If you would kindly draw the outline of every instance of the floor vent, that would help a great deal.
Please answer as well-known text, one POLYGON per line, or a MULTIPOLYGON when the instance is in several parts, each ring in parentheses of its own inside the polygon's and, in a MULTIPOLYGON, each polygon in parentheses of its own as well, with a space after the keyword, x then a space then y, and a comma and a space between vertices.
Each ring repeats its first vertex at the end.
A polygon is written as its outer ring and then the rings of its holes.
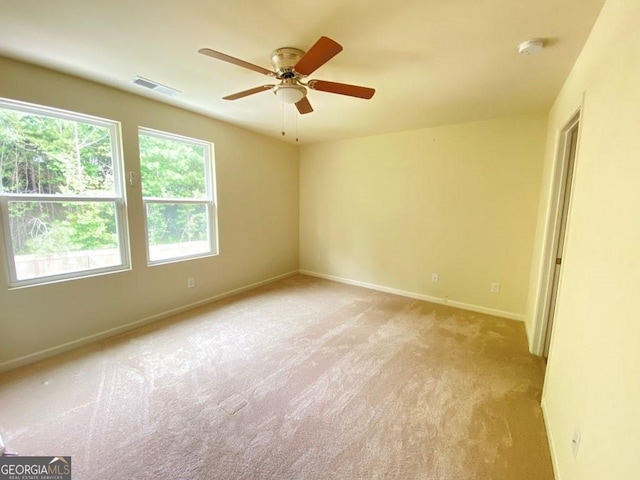
POLYGON ((229 397, 225 400, 219 403, 219 407, 226 413, 231 416, 235 415, 236 413, 248 404, 247 400, 241 395, 236 393, 229 397))

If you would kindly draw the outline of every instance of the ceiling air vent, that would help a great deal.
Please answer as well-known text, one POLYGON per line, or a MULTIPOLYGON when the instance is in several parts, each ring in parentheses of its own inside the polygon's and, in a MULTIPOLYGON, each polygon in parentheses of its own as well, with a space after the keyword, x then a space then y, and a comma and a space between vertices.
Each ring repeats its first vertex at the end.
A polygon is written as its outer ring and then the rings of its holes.
POLYGON ((175 96, 181 93, 180 91, 151 80, 144 78, 145 77, 136 76, 132 81, 132 83, 165 95, 171 96, 175 96))

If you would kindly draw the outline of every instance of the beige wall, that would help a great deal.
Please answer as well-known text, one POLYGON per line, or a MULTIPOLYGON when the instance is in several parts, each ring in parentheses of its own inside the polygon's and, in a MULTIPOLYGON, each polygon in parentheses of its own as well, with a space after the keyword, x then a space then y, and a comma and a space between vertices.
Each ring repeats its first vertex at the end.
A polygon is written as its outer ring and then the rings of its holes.
MULTIPOLYGON (((637 301, 640 290, 640 103, 640 2, 633 0, 608 0, 581 55, 558 98, 549 116, 549 139, 543 180, 544 186, 537 239, 536 263, 540 258, 540 247, 544 242, 548 196, 557 134, 585 98, 574 184, 556 318, 543 396, 543 403, 558 480, 627 480, 640 478, 640 456, 638 452, 638 433, 640 429, 640 324, 637 301), (581 430, 582 440, 577 459, 573 458, 570 446, 575 427, 581 430)), ((540 272, 535 268, 531 284, 531 301, 528 310, 529 332, 537 331, 535 303, 540 272)))
MULTIPOLYGON (((138 171, 137 128, 143 126, 214 142, 219 210, 220 256, 151 267, 146 266, 143 214, 139 187, 127 189, 133 267, 131 271, 41 286, 8 290, 5 286, 0 289, 0 368, 13 360, 171 310, 298 269, 298 181, 299 175, 298 148, 206 117, 86 81, 5 59, 0 58, 0 97, 17 99, 122 121, 125 171, 138 171), (196 288, 186 289, 186 279, 190 276, 196 277, 196 288)), ((5 256, 3 250, 0 254, 0 271, 4 271, 5 256)))
POLYGON ((376 285, 434 299, 445 299, 458 305, 523 319, 525 309, 546 132, 546 115, 540 114, 397 133, 301 147, 300 172, 300 269, 329 276, 376 285), (492 294, 489 287, 494 280, 501 284, 500 294, 492 294), (431 273, 439 273, 440 283, 431 283, 431 273))

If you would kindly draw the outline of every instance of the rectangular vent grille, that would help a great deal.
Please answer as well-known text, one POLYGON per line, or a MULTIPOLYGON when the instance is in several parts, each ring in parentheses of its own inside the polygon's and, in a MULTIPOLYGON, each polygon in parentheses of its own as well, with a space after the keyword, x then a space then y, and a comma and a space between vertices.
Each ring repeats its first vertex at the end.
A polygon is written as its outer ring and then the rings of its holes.
POLYGON ((154 91, 168 96, 175 96, 181 93, 180 91, 151 80, 144 78, 145 77, 136 76, 131 82, 140 86, 154 91))

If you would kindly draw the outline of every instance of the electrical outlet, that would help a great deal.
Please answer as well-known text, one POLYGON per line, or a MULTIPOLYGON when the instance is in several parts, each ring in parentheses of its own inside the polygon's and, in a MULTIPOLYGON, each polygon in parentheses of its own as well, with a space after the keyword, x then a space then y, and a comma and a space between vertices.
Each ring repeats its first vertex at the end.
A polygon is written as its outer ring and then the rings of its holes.
POLYGON ((495 293, 495 294, 499 293, 500 289, 500 284, 497 282, 492 282, 491 285, 491 293, 495 293))
POLYGON ((195 286, 195 278, 193 277, 189 277, 187 280, 187 287, 190 288, 194 288, 195 286))
POLYGON ((571 441, 571 448, 574 459, 576 459, 578 454, 579 447, 581 442, 581 435, 580 430, 576 428, 574 431, 573 437, 571 441))
POLYGON ((434 283, 438 283, 439 281, 439 274, 437 273, 432 273, 431 280, 434 283))

